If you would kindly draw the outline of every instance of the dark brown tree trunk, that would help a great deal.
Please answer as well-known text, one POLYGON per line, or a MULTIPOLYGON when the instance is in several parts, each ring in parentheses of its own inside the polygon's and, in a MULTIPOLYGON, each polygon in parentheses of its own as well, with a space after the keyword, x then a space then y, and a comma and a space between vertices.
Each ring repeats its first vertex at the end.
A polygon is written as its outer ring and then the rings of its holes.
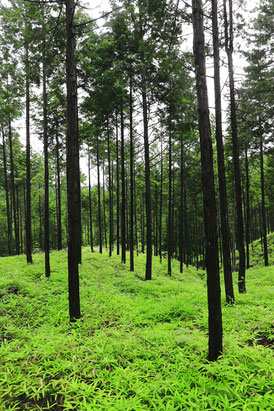
POLYGON ((126 209, 125 178, 125 163, 124 142, 124 119, 123 106, 122 104, 121 111, 121 181, 122 189, 121 210, 121 244, 122 252, 121 261, 122 263, 126 263, 126 246, 125 231, 126 227, 125 224, 126 212, 125 207, 126 209))
POLYGON ((45 54, 46 52, 46 42, 44 36, 43 41, 42 71, 43 83, 43 128, 44 150, 44 237, 45 259, 45 273, 46 277, 50 277, 50 255, 49 232, 49 180, 48 157, 48 130, 47 107, 47 87, 45 54))
POLYGON ((168 258, 168 275, 171 276, 172 270, 171 264, 172 254, 172 240, 173 242, 172 234, 173 230, 172 223, 172 149, 171 128, 171 122, 169 118, 168 134, 169 134, 169 165, 168 164, 169 170, 168 174, 169 182, 169 186, 168 207, 168 217, 167 236, 168 258))
POLYGON ((143 116, 144 138, 145 162, 145 185, 146 189, 145 193, 146 207, 146 264, 145 280, 152 280, 152 237, 151 214, 151 200, 150 177, 150 165, 149 146, 148 123, 147 93, 146 88, 146 77, 144 57, 143 52, 141 56, 142 66, 141 84, 142 90, 142 100, 143 116))
POLYGON ((11 186, 11 194, 13 207, 14 227, 15 240, 16 250, 16 254, 19 256, 20 252, 19 231, 18 226, 17 212, 16 201, 15 184, 14 171, 13 146, 12 141, 12 135, 11 122, 9 119, 9 125, 8 123, 9 131, 8 133, 9 137, 10 157, 10 166, 11 186))
POLYGON ((91 252, 93 252, 94 251, 93 246, 93 228, 92 215, 92 211, 91 192, 91 172, 90 159, 90 155, 88 152, 88 169, 89 187, 89 224, 90 240, 91 252))
POLYGON ((61 189, 60 168, 60 163, 59 142, 57 126, 57 123, 56 126, 56 155, 57 175, 57 249, 60 250, 62 249, 62 216, 61 211, 62 213, 61 206, 61 189))
POLYGON ((32 258, 32 231, 31 208, 31 187, 30 164, 30 84, 29 77, 30 73, 29 62, 29 51, 27 41, 26 43, 25 49, 26 55, 26 64, 25 68, 26 82, 26 215, 25 219, 26 241, 26 253, 27 263, 31 264, 33 263, 32 258))
POLYGON ((116 236, 117 255, 119 255, 120 251, 120 199, 119 180, 120 173, 119 170, 119 139, 117 114, 116 115, 116 236))
POLYGON ((43 250, 43 243, 42 226, 42 213, 41 198, 40 191, 41 189, 40 184, 38 188, 39 192, 39 201, 38 205, 39 215, 39 246, 40 250, 43 250))
POLYGON ((162 263, 162 212, 163 192, 163 156, 162 137, 161 139, 161 148, 160 167, 160 200, 159 221, 159 249, 160 263, 162 263))
POLYGON ((5 188, 6 202, 6 213, 7 219, 8 239, 8 254, 9 256, 13 254, 13 247, 12 226, 12 217, 10 208, 9 193, 8 177, 7 170, 6 148, 5 141, 4 131, 2 128, 3 149, 3 153, 4 173, 5 188))
POLYGON ((183 206, 184 192, 184 148, 183 139, 181 139, 181 143, 180 158, 181 162, 180 183, 180 215, 179 240, 179 251, 180 269, 180 273, 183 273, 183 249, 184 245, 183 228, 184 204, 183 206))
POLYGON ((246 183, 246 263, 247 269, 248 269, 250 265, 249 256, 250 234, 250 183, 249 174, 248 155, 248 151, 247 142, 245 145, 245 163, 246 183))
POLYGON ((97 165, 97 171, 98 191, 98 222, 99 242, 99 253, 102 253, 102 231, 101 212, 101 197, 100 178, 100 173, 99 154, 99 137, 97 137, 96 147, 97 165))
POLYGON ((237 223, 237 245, 239 253, 239 269, 238 284, 239 292, 242 293, 246 292, 245 277, 245 259, 244 236, 244 229, 242 208, 241 177, 240 164, 239 160, 238 137, 237 119, 235 98, 233 64, 233 31, 232 8, 232 0, 229 0, 229 7, 230 23, 228 28, 228 22, 226 6, 226 0, 224 0, 224 13, 225 35, 225 44, 228 61, 229 78, 230 98, 231 121, 232 141, 233 162, 234 170, 235 195, 236 199, 237 223))
POLYGON ((266 222, 265 201, 265 194, 264 173, 264 168, 263 147, 263 132, 261 126, 260 128, 260 166, 261 186, 261 202, 262 222, 262 233, 264 248, 263 246, 264 252, 264 262, 265 266, 268 266, 268 254, 267 239, 266 222))
POLYGON ((133 108, 132 85, 132 79, 130 76, 130 99, 129 103, 130 125, 130 271, 134 272, 134 153, 133 130, 133 108))
POLYGON ((205 53, 203 19, 203 13, 201 0, 192 0, 194 40, 194 49, 196 80, 197 95, 198 103, 199 125, 201 154, 202 180, 204 207, 204 225, 206 240, 206 258, 207 280, 208 305, 209 319, 209 348, 208 361, 214 361, 222 354, 222 327, 221 296, 218 261, 217 213, 216 208, 213 167, 213 155, 209 115, 208 100, 206 80, 205 53))
POLYGON ((110 258, 112 256, 113 236, 113 213, 112 184, 111 161, 110 150, 110 137, 109 124, 107 121, 107 135, 108 155, 108 173, 109 185, 108 189, 109 193, 109 254, 110 258))
POLYGON ((231 261, 230 254, 230 244, 228 220, 227 193, 226 184, 224 154, 222 131, 221 93, 220 82, 220 67, 219 44, 218 12, 217 9, 217 0, 212 0, 212 13, 213 35, 214 59, 214 75, 215 97, 215 110, 216 132, 215 130, 217 147, 218 173, 220 206, 222 244, 223 263, 225 286, 226 300, 227 304, 234 304, 234 296, 231 261))
POLYGON ((155 237, 154 246, 154 255, 157 256, 158 256, 158 175, 157 170, 156 168, 155 183, 155 234, 154 239, 155 237))
POLYGON ((105 246, 107 250, 108 245, 107 240, 107 234, 106 217, 106 209, 105 202, 106 204, 105 197, 105 171, 104 158, 103 161, 103 195, 103 214, 104 232, 105 246))
POLYGON ((81 225, 81 221, 79 221, 79 173, 75 170, 79 170, 79 155, 77 101, 77 91, 76 72, 74 52, 75 52, 74 35, 74 19, 75 5, 74 0, 66 0, 66 67, 67 75, 66 79, 67 87, 67 193, 68 215, 68 273, 69 295, 69 309, 70 321, 73 322, 81 317, 80 310, 79 281, 78 261, 79 263, 79 250, 77 246, 80 242, 79 235, 79 225, 81 225))

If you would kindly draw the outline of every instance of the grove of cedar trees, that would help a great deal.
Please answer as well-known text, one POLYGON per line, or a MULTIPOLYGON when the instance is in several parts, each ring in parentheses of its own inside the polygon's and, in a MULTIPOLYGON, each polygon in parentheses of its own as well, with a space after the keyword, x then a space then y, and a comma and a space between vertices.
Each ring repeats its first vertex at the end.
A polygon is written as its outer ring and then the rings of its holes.
POLYGON ((162 0, 112 1, 112 12, 97 18, 85 14, 85 8, 74 0, 47 2, 14 0, 0 7, 0 135, 0 256, 25 253, 28 264, 32 262, 32 252, 45 251, 45 276, 51 276, 50 250, 68 248, 69 300, 71 322, 80 317, 80 303, 78 266, 81 262, 81 246, 89 246, 92 252, 121 254, 121 264, 128 264, 134 272, 134 257, 140 253, 146 253, 145 280, 153 280, 152 255, 167 265, 167 274, 172 276, 172 260, 179 259, 182 278, 184 268, 190 265, 207 270, 209 321, 209 360, 215 360, 222 351, 222 321, 219 277, 224 274, 226 302, 232 305, 237 298, 232 282, 232 271, 238 271, 239 292, 248 292, 248 281, 244 272, 250 265, 250 243, 260 237, 265 265, 268 265, 267 234, 274 230, 274 200, 273 95, 273 23, 273 9, 271 0, 263 0, 249 25, 242 25, 242 16, 234 18, 232 0, 204 2, 193 0, 192 4, 162 0), (215 103, 208 102, 206 65, 209 61, 214 70, 215 103), (236 51, 247 63, 240 82, 234 69, 236 51), (240 36, 246 39, 245 50, 239 50, 237 40, 240 36), (34 150, 34 141, 39 139, 44 153, 34 150), (220 75, 220 67, 227 72, 226 84, 220 75), (209 114, 209 105, 215 105, 214 116, 209 114), (193 33, 193 53, 188 45, 193 33), (227 107, 222 107, 223 97, 227 102, 227 107), (80 159, 85 166, 80 170, 80 159))

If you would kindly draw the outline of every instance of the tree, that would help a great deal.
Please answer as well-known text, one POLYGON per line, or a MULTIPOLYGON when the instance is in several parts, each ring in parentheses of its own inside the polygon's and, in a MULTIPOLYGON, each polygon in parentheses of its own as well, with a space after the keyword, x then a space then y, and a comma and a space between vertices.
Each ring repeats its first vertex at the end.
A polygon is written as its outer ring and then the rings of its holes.
POLYGON ((77 88, 75 62, 74 25, 74 21, 75 5, 74 0, 66 0, 66 66, 67 74, 66 78, 67 92, 67 196, 68 218, 68 273, 69 295, 69 309, 70 321, 73 322, 80 318, 79 274, 78 267, 79 260, 78 247, 80 242, 79 233, 79 226, 81 223, 79 220, 79 213, 80 203, 78 194, 79 192, 79 175, 77 171, 79 167, 78 122, 77 105, 77 88))
POLYGON ((193 0, 192 4, 194 39, 194 47, 195 67, 198 108, 199 132, 200 136, 201 156, 202 178, 204 210, 204 225, 206 240, 206 258, 207 280, 208 305, 209 319, 209 350, 208 359, 213 362, 222 354, 222 326, 221 297, 218 258, 217 215, 215 197, 213 167, 213 155, 209 115, 208 101, 206 80, 205 57, 204 32, 202 3, 201 0, 193 0))

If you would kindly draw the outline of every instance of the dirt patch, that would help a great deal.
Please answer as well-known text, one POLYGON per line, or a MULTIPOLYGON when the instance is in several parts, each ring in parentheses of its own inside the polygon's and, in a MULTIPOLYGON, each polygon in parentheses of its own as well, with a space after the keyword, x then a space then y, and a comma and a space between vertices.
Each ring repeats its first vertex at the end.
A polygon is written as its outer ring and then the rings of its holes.
POLYGON ((253 340, 248 340, 247 342, 249 346, 259 345, 263 346, 267 348, 274 349, 274 340, 269 337, 265 335, 260 333, 261 334, 257 334, 253 340))

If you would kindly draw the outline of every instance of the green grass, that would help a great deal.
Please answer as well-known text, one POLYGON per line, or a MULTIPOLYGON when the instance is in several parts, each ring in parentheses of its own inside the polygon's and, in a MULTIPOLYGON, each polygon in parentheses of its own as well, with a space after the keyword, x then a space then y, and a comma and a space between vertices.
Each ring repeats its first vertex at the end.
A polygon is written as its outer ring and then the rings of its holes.
MULTIPOLYGON (((264 257, 263 244, 262 244, 260 239, 259 239, 255 241, 250 245, 250 266, 261 265, 265 264, 264 263, 264 257)), ((268 253, 269 265, 273 265, 274 263, 274 232, 267 235, 267 237, 268 253)))
POLYGON ((148 410, 273 410, 273 401, 271 376, 273 372, 273 351, 268 344, 273 337, 271 289, 274 267, 254 267, 247 272, 247 294, 238 295, 236 285, 237 276, 235 272, 235 283, 236 303, 234 307, 226 306, 223 292, 224 353, 217 363, 207 363, 207 315, 206 282, 202 271, 197 271, 192 267, 180 274, 178 263, 173 263, 173 275, 169 279, 165 260, 161 266, 157 258, 153 259, 153 281, 143 282, 145 258, 142 254, 136 260, 136 273, 129 273, 128 262, 124 267, 116 255, 109 259, 107 254, 91 253, 86 247, 83 251, 83 264, 80 269, 81 287, 82 320, 70 325, 68 321, 67 270, 66 253, 62 251, 51 253, 52 276, 49 280, 44 277, 43 254, 34 254, 34 265, 27 266, 24 256, 0 258, 0 410, 148 410))

